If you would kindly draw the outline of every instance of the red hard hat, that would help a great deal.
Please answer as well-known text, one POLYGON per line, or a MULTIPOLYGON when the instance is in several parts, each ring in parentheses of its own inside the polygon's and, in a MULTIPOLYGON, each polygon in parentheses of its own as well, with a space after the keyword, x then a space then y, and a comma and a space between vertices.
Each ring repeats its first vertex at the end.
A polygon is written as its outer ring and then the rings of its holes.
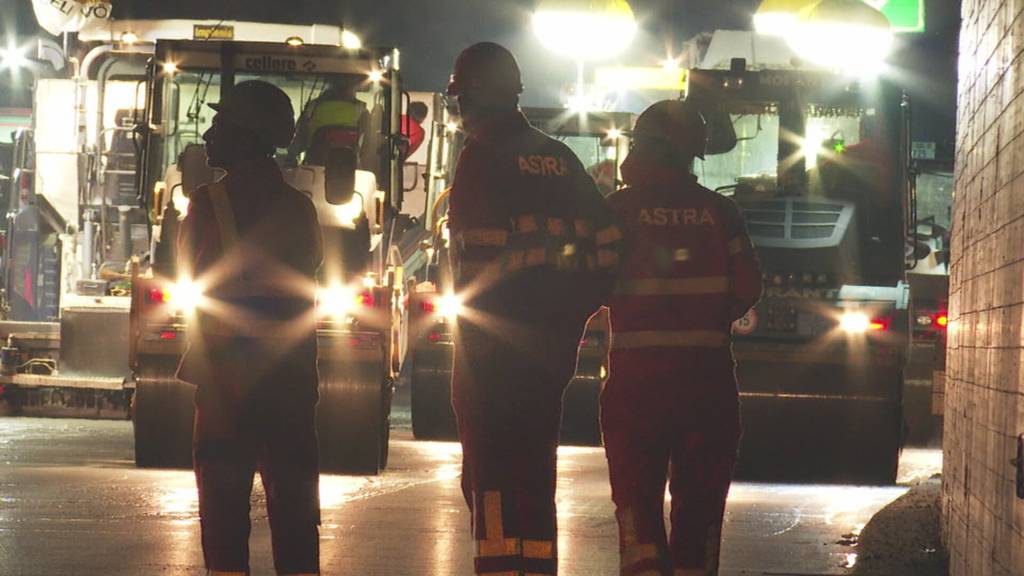
POLYGON ((633 132, 634 139, 654 139, 667 143, 676 149, 680 155, 704 159, 707 142, 707 128, 705 119, 695 105, 689 102, 680 100, 662 100, 648 107, 637 120, 633 132))
POLYGON ((523 90, 520 68, 513 54, 504 47, 492 42, 480 42, 467 48, 457 57, 447 90, 448 96, 457 96, 471 89, 479 89, 498 94, 520 94, 523 90))

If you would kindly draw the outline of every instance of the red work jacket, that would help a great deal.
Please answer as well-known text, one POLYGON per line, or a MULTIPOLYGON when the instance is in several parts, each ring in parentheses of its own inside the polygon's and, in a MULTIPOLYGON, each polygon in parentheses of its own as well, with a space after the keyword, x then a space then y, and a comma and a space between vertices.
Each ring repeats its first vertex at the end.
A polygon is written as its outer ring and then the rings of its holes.
POLYGON ((621 235, 613 213, 576 156, 568 147, 532 127, 520 111, 512 111, 475 130, 459 159, 450 198, 449 225, 453 246, 451 253, 456 289, 468 299, 467 305, 491 315, 531 326, 578 325, 580 332, 587 318, 600 306, 612 285, 614 268, 618 265, 621 235))
POLYGON ((761 297, 762 275, 741 214, 733 201, 698 185, 694 175, 681 170, 654 168, 647 170, 632 186, 611 195, 610 202, 625 230, 626 252, 619 279, 610 303, 613 350, 664 348, 719 348, 728 346, 731 324, 746 313, 761 297))
POLYGON ((222 181, 200 187, 191 195, 189 209, 179 232, 179 272, 202 287, 203 299, 190 323, 190 344, 179 369, 179 378, 198 384, 221 377, 233 380, 258 378, 284 359, 310 367, 315 375, 316 352, 315 317, 316 272, 322 262, 322 240, 315 209, 310 198, 286 184, 274 160, 265 158, 234 167, 222 181))

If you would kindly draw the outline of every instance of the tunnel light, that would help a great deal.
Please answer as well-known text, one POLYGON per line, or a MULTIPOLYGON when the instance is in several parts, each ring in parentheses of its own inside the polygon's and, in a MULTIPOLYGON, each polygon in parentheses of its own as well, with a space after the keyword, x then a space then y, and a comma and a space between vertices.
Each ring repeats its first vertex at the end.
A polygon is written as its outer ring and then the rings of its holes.
POLYGON ((304 41, 301 37, 297 36, 292 36, 284 40, 286 44, 291 47, 300 47, 304 45, 304 41))
POLYGON ((121 40, 122 44, 129 45, 133 45, 139 42, 140 38, 136 33, 129 31, 122 33, 121 40))
POLYGON ((368 75, 369 81, 375 84, 378 84, 383 81, 384 77, 384 73, 379 70, 372 70, 368 75))
POLYGON ((613 140, 617 140, 623 136, 622 131, 616 128, 611 128, 607 133, 607 138, 613 140))
POLYGON ((542 45, 555 52, 578 61, 602 60, 618 55, 630 45, 637 31, 637 25, 631 8, 625 0, 588 1, 584 0, 543 0, 532 18, 534 30, 542 45))
POLYGON ((344 49, 355 50, 361 49, 363 45, 360 37, 347 29, 342 31, 341 36, 341 44, 344 49))
POLYGON ((175 62, 167 61, 162 64, 162 69, 164 73, 168 75, 172 75, 176 74, 179 70, 178 66, 175 62))

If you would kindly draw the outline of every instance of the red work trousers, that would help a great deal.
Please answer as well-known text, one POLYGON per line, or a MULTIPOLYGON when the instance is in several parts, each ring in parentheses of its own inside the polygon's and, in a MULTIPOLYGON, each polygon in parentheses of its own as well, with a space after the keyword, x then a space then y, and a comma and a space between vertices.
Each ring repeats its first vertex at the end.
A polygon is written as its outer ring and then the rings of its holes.
POLYGON ((620 536, 621 574, 679 574, 689 570, 708 575, 717 574, 722 522, 740 437, 739 407, 733 360, 729 348, 712 350, 674 349, 647 349, 612 351, 610 375, 601 398, 601 421, 620 536), (667 539, 663 512, 667 474, 671 501, 671 537, 667 539))
POLYGON ((266 495, 275 567, 279 574, 319 573, 319 487, 318 447, 315 428, 316 382, 315 367, 294 367, 277 370, 276 377, 255 383, 235 382, 202 383, 197 390, 194 441, 194 466, 198 489, 203 552, 207 569, 249 573, 250 498, 255 471, 259 470, 266 495))
POLYGON ((463 492, 472 515, 472 531, 476 542, 475 573, 480 574, 557 574, 556 512, 555 507, 556 463, 563 394, 575 370, 580 334, 556 329, 544 334, 535 334, 531 342, 515 344, 494 333, 460 322, 453 373, 453 400, 463 451, 463 492))

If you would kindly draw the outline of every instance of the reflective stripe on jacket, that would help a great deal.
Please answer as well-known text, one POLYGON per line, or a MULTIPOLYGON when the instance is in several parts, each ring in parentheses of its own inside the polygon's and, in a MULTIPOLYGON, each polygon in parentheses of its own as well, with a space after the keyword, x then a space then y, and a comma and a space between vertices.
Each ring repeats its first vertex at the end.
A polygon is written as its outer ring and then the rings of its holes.
POLYGON ((591 314, 610 290, 614 269, 619 262, 622 235, 608 205, 570 148, 533 128, 518 110, 490 120, 490 124, 471 137, 459 160, 450 198, 449 224, 452 240, 451 256, 457 291, 473 285, 474 302, 468 304, 502 316, 516 316, 519 320, 532 321, 553 315, 591 314))
POLYGON ((619 279, 610 302, 613 350, 648 348, 720 348, 728 345, 731 323, 755 304, 760 295, 761 272, 741 215, 733 201, 698 185, 694 176, 685 172, 663 169, 637 186, 613 194, 610 201, 626 231, 626 251, 619 279))

